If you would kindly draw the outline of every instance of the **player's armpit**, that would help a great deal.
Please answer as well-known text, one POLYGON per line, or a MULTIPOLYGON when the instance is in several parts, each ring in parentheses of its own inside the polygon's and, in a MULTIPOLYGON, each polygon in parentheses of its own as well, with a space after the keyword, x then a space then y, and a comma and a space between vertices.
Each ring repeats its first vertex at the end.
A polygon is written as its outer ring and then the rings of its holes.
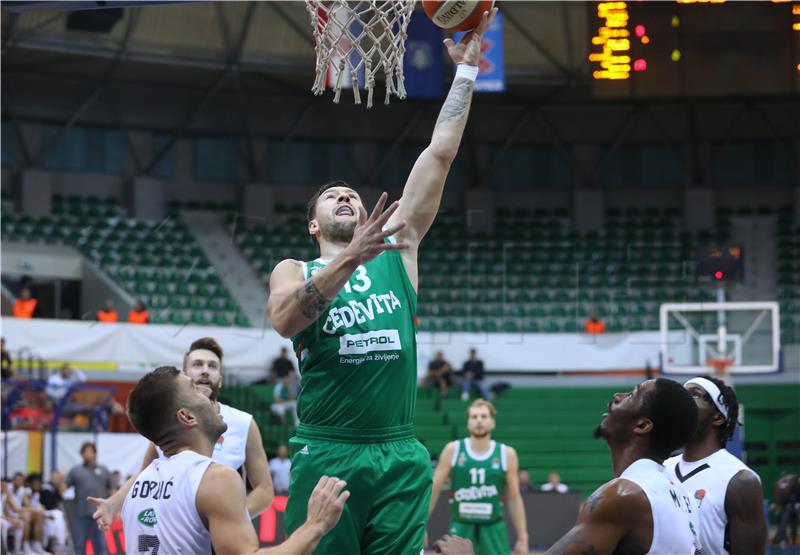
POLYGON ((208 529, 215 552, 219 555, 239 555, 256 552, 259 545, 255 530, 247 517, 245 506, 246 498, 244 485, 239 475, 233 470, 220 464, 212 463, 204 475, 197 492, 196 505, 199 514, 208 529))
POLYGON ((616 480, 599 488, 582 506, 575 526, 545 553, 548 555, 612 555, 631 527, 637 524, 635 512, 643 508, 638 497, 620 487, 620 481, 616 480))
POLYGON ((763 494, 761 484, 757 477, 751 472, 747 470, 742 470, 733 477, 729 483, 726 493, 725 502, 725 510, 728 517, 729 524, 731 555, 764 555, 766 546, 767 532, 763 507, 763 494))

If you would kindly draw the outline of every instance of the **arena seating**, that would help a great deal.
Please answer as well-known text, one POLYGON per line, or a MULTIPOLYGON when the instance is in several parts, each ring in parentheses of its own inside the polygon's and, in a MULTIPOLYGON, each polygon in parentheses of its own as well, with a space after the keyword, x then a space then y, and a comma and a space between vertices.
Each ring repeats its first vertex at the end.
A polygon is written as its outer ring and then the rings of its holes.
POLYGON ((64 197, 55 194, 53 201, 53 216, 37 218, 3 212, 2 231, 4 240, 69 245, 76 247, 112 277, 133 297, 142 299, 149 309, 152 323, 249 326, 249 321, 243 315, 193 237, 179 219, 169 218, 162 221, 150 221, 125 218, 121 207, 115 200, 76 196, 64 197))
MULTIPOLYGON (((467 234, 464 219, 454 213, 441 212, 420 250, 420 286, 418 312, 422 331, 517 332, 579 332, 592 309, 605 321, 608 332, 658 329, 658 306, 667 301, 713 301, 713 290, 696 285, 691 263, 697 243, 705 240, 729 238, 730 219, 722 219, 714 230, 695 233, 684 230, 680 213, 673 209, 609 210, 603 232, 576 233, 565 210, 498 210, 496 232, 490 237, 483 234, 467 234)), ((279 223, 272 227, 256 226, 237 228, 236 243, 266 284, 271 268, 284 257, 315 259, 319 254, 308 238, 303 206, 285 209, 279 223)), ((703 322, 691 317, 696 327, 703 328, 703 322)))

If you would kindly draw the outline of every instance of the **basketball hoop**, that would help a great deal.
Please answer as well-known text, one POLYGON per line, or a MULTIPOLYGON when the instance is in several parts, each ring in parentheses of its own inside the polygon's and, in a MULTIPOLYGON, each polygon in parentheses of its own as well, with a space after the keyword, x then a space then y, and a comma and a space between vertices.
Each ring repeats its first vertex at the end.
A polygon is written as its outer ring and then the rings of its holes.
POLYGON ((404 85, 403 62, 408 25, 415 5, 415 0, 363 0, 359 1, 337 0, 305 0, 314 35, 316 56, 315 79, 312 89, 315 95, 322 95, 329 83, 335 90, 334 103, 339 103, 342 87, 350 85, 353 89, 355 104, 362 104, 359 87, 362 83, 367 88, 367 107, 371 109, 376 75, 381 68, 385 79, 386 94, 384 103, 388 105, 392 94, 403 100, 407 94, 404 85), (364 83, 358 82, 360 76, 364 83))
POLYGON ((719 377, 724 380, 728 376, 727 368, 734 363, 733 359, 727 358, 711 358, 706 361, 707 365, 713 368, 715 376, 719 377))

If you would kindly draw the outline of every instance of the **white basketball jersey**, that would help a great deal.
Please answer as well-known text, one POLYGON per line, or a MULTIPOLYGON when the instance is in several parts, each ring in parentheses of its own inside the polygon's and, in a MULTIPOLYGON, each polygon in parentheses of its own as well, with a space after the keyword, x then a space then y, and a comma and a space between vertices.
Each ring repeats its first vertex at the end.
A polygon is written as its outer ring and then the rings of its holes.
POLYGON ((668 470, 683 486, 692 498, 700 523, 700 543, 706 555, 725 555, 730 552, 728 522, 725 510, 725 500, 729 481, 740 471, 747 470, 758 476, 741 461, 723 448, 705 458, 691 463, 684 461, 681 455, 669 459, 664 463, 668 470))
MULTIPOLYGON (((246 447, 250 424, 253 418, 250 414, 219 402, 219 413, 223 420, 228 426, 226 432, 216 441, 212 455, 213 462, 218 462, 238 471, 245 461, 246 457, 246 447)), ((164 456, 160 448, 155 447, 160 458, 164 456)))
POLYGON ((228 427, 226 431, 218 440, 214 447, 212 459, 237 471, 244 463, 246 458, 246 447, 250 424, 253 418, 250 414, 219 402, 220 415, 228 427))
POLYGON ((662 465, 650 459, 639 459, 629 466, 620 477, 636 484, 644 491, 650 504, 653 523, 653 535, 651 545, 647 555, 696 555, 697 540, 696 535, 697 522, 688 496, 683 488, 671 476, 662 465))
POLYGON ((212 460, 193 451, 185 450, 171 457, 157 458, 140 474, 126 496, 122 510, 123 523, 126 537, 126 555, 138 555, 142 553, 159 553, 195 555, 211 554, 211 538, 197 511, 196 496, 201 481, 212 460))

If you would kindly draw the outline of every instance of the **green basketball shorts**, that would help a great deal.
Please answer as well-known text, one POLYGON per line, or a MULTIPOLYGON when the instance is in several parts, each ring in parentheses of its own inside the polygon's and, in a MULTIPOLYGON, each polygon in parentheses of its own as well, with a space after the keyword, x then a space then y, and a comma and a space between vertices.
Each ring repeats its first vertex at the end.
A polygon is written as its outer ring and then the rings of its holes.
POLYGON ((416 439, 401 439, 387 442, 365 443, 353 443, 295 437, 290 440, 292 456, 290 491, 284 519, 287 533, 291 533, 305 522, 309 497, 318 480, 324 475, 337 477, 346 481, 350 495, 339 523, 321 541, 315 552, 322 555, 389 554, 409 554, 418 555, 422 552, 431 493, 432 477, 429 453, 416 439))
POLYGON ((503 520, 500 520, 494 523, 481 524, 477 523, 467 523, 455 521, 452 522, 449 530, 450 535, 456 535, 471 540, 473 544, 475 555, 508 555, 510 552, 507 529, 503 520))

